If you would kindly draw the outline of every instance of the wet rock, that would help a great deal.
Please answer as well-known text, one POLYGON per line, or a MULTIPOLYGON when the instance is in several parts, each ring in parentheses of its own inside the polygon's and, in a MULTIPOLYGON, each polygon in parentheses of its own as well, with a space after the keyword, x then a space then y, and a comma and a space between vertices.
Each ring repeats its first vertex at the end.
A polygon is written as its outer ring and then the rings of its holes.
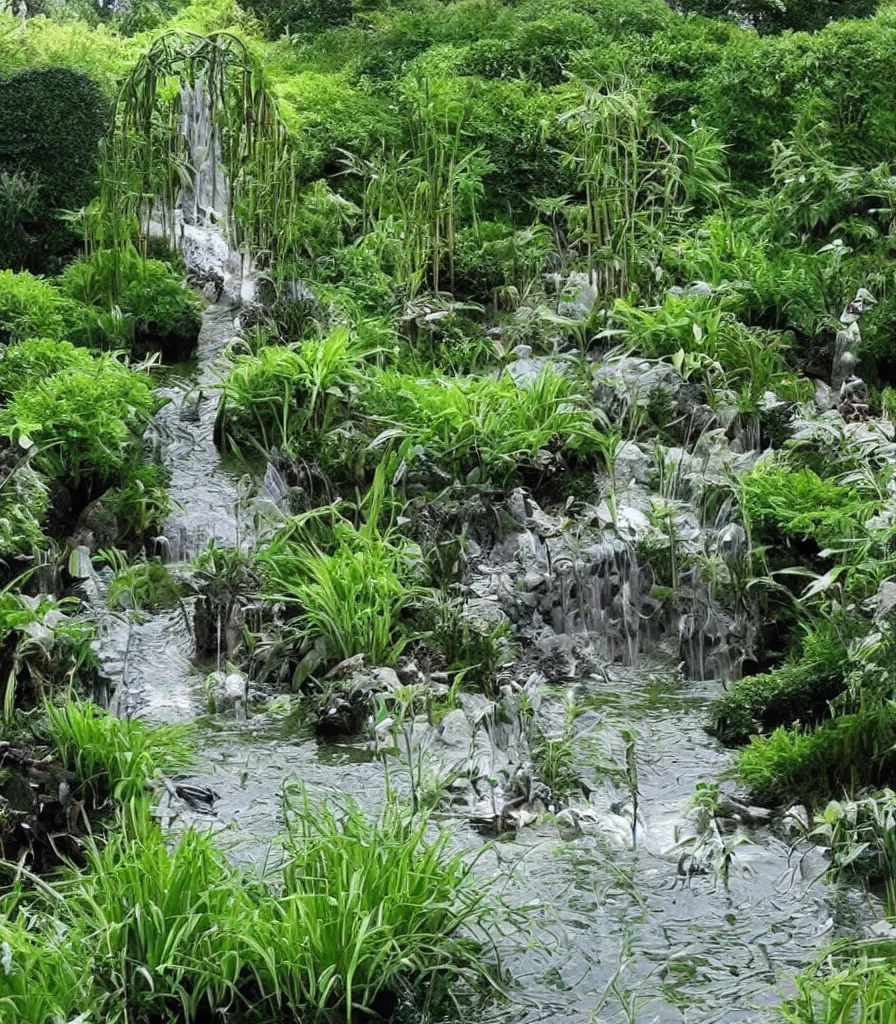
POLYGON ((597 286, 589 274, 574 272, 568 276, 562 286, 561 297, 557 307, 558 315, 571 319, 581 320, 586 318, 590 315, 598 296, 597 286))
POLYGON ((808 809, 803 805, 793 805, 784 812, 781 821, 782 828, 786 834, 795 835, 803 835, 808 832, 811 826, 811 818, 808 809))
MULTIPOLYGON (((455 709, 447 713, 441 720, 437 728, 436 739, 438 743, 455 751, 465 752, 470 749, 473 739, 473 726, 463 709, 455 709)), ((472 789, 472 782, 465 780, 468 784, 472 789)))
POLYGON ((618 446, 614 458, 614 480, 618 487, 628 487, 632 484, 646 485, 650 482, 653 466, 653 453, 644 449, 641 445, 633 441, 626 441, 618 446))
POLYGON ((206 682, 206 688, 209 695, 209 701, 216 713, 221 713, 239 708, 245 708, 248 690, 248 679, 243 673, 235 671, 227 672, 217 671, 208 676, 206 682))
POLYGON ((85 508, 78 520, 76 533, 85 536, 90 535, 93 543, 92 550, 112 546, 119 536, 119 526, 117 518, 107 505, 102 496, 85 508))
POLYGON ((339 676, 344 682, 336 683, 327 691, 312 700, 312 715, 318 735, 330 737, 356 735, 360 733, 374 709, 377 695, 392 693, 403 685, 396 671, 388 667, 363 668, 363 656, 358 656, 340 664, 339 676))
POLYGON ((499 628, 508 622, 508 618, 496 599, 479 597, 468 598, 464 605, 463 615, 472 625, 485 632, 499 628))

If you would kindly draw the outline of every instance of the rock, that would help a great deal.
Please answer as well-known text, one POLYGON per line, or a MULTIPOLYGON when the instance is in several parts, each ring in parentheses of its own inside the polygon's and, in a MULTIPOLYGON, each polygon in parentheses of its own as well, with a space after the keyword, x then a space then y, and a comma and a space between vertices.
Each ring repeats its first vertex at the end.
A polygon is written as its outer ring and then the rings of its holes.
POLYGON ((614 459, 614 479, 618 487, 627 487, 633 484, 648 484, 651 478, 654 458, 652 453, 645 450, 640 445, 633 441, 625 441, 617 447, 614 459))
POLYGON ((774 812, 770 809, 754 805, 750 805, 746 809, 745 821, 750 824, 757 825, 766 824, 772 820, 774 812))
POLYGON ((483 631, 489 631, 499 628, 507 623, 508 618, 496 599, 474 597, 467 600, 464 606, 463 615, 470 623, 483 631))
POLYGON ((522 488, 515 488, 508 496, 505 502, 505 509, 512 520, 522 528, 526 527, 528 512, 526 495, 522 488))
POLYGON ((244 674, 236 671, 227 673, 217 670, 207 677, 206 686, 210 703, 214 708, 215 712, 220 713, 245 706, 248 690, 248 680, 244 674))
POLYGON ((808 809, 802 805, 792 805, 784 814, 781 821, 782 827, 786 833, 793 834, 802 835, 809 831, 811 824, 811 820, 808 809))
POLYGON ((473 739, 473 727, 463 709, 455 709, 447 713, 439 723, 436 735, 437 741, 443 745, 465 754, 470 749, 473 739))
POLYGON ((567 277, 562 289, 561 296, 557 309, 558 315, 571 319, 579 320, 585 319, 590 315, 598 296, 597 287, 589 274, 574 272, 567 277))
POLYGON ((104 498, 100 497, 88 505, 80 515, 76 529, 76 534, 91 535, 93 542, 93 550, 112 546, 118 538, 119 532, 119 524, 115 515, 104 502, 104 498))

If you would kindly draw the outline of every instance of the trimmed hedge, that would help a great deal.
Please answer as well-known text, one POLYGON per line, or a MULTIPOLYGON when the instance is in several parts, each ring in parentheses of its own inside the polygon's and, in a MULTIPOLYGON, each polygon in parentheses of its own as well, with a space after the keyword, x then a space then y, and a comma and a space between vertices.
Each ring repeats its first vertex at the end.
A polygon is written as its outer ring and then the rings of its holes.
POLYGON ((71 252, 75 241, 58 212, 82 207, 93 197, 100 140, 106 132, 110 115, 109 103, 98 85, 86 75, 70 68, 52 67, 20 71, 0 83, 0 187, 0 221, 5 222, 5 230, 0 235, 0 266, 43 271, 56 269, 60 258, 71 252), (23 188, 36 192, 36 200, 23 205, 15 196, 23 188), (13 179, 20 189, 7 187, 13 179))

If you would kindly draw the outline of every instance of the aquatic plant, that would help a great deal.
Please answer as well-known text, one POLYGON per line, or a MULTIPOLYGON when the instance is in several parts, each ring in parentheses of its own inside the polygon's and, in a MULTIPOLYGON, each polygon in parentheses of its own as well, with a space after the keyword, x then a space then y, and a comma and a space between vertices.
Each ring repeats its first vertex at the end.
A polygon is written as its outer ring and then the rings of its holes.
POLYGON ((44 708, 47 718, 46 734, 64 767, 75 773, 79 785, 90 797, 93 806, 100 807, 108 799, 120 804, 144 797, 151 785, 159 784, 165 777, 185 771, 194 760, 190 728, 186 726, 150 725, 138 719, 121 719, 88 702, 68 701, 60 706, 48 702, 44 708))

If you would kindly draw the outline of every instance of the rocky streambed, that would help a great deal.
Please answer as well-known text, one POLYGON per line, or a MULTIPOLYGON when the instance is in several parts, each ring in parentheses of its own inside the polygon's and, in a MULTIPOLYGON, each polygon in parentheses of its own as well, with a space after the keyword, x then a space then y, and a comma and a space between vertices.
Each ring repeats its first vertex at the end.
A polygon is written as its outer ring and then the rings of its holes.
MULTIPOLYGON (((511 907, 528 907, 526 928, 506 937, 510 1000, 482 1018, 516 1023, 570 1020, 743 1021, 777 1002, 790 977, 835 935, 857 933, 876 911, 860 891, 824 883, 822 854, 794 843, 792 823, 723 795, 710 822, 702 821, 693 796, 723 777, 732 755, 703 730, 707 706, 751 654, 756 628, 747 597, 722 594, 692 573, 682 572, 675 594, 657 594, 644 553, 676 546, 734 566, 746 541, 721 504, 709 528, 704 511, 720 484, 755 462, 756 451, 728 442, 722 430, 700 429, 678 449, 623 443, 615 454, 614 502, 536 502, 523 488, 494 501, 481 495, 438 509, 419 499, 413 531, 454 531, 465 536, 463 615, 478 623, 507 629, 509 648, 489 694, 463 693, 436 719, 414 704, 403 719, 395 755, 372 722, 379 699, 407 693, 444 695, 448 680, 420 668, 410 649, 394 671, 353 661, 334 670, 312 716, 286 685, 227 663, 249 608, 234 608, 210 627, 196 598, 152 615, 113 615, 101 610, 102 578, 91 579, 101 632, 98 646, 117 714, 197 725, 200 755, 193 777, 175 780, 160 797, 160 813, 172 822, 212 826, 235 859, 269 864, 282 818, 283 793, 300 786, 319 799, 348 794, 369 808, 384 799, 387 769, 393 784, 438 787, 437 815, 462 847, 492 843, 478 870, 500 877, 499 892, 511 907), (574 794, 557 796, 534 765, 547 739, 579 781, 574 794), (666 514, 658 523, 655 513, 657 459, 664 469, 666 514)), ((273 466, 247 464, 221 455, 213 442, 216 394, 227 344, 239 333, 238 308, 225 302, 208 308, 195 361, 168 372, 157 432, 157 453, 171 472, 171 495, 178 504, 156 546, 175 564, 213 545, 250 550, 288 508, 284 484, 273 466)), ((654 365, 621 359, 596 369, 596 388, 614 401, 635 402, 668 384, 654 365)))

